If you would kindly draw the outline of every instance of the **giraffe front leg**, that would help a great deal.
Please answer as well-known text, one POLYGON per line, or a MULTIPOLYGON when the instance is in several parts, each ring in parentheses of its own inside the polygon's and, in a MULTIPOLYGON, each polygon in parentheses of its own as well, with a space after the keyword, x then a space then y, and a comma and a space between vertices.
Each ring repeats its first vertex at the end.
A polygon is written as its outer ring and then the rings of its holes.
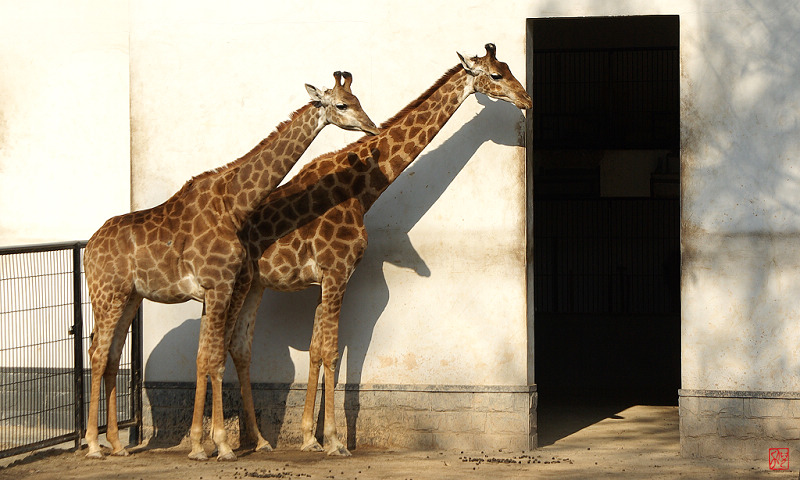
POLYGON ((301 423, 301 428, 303 436, 303 443, 301 449, 303 451, 320 452, 324 450, 317 440, 313 432, 314 426, 313 418, 318 384, 319 378, 320 362, 315 360, 312 352, 312 357, 309 368, 309 377, 303 415, 301 423))
POLYGON ((223 291, 207 290, 206 295, 206 314, 202 315, 197 357, 197 381, 193 419, 190 435, 192 442, 192 450, 188 458, 196 460, 207 460, 207 456, 202 446, 203 428, 203 419, 206 389, 206 377, 209 377, 212 388, 212 414, 211 437, 216 445, 218 453, 218 461, 235 460, 236 456, 228 443, 224 425, 222 403, 222 377, 224 370, 224 364, 227 354, 226 345, 226 306, 231 298, 223 291))
POLYGON ((190 428, 191 451, 188 457, 193 460, 200 461, 207 461, 208 457, 202 445, 203 435, 203 417, 207 384, 205 362, 201 365, 200 353, 198 352, 197 366, 196 387, 192 424, 190 428))
POLYGON ((321 352, 322 350, 321 319, 324 306, 320 301, 316 309, 309 351, 310 362, 309 369, 309 375, 301 427, 303 435, 303 444, 301 448, 302 451, 309 451, 320 452, 324 450, 314 435, 314 414, 319 378, 319 373, 322 362, 321 352))
POLYGON ((237 457, 228 442, 224 422, 222 394, 222 382, 228 350, 238 316, 246 293, 249 289, 250 273, 245 269, 237 278, 232 291, 221 289, 206 297, 209 310, 207 318, 209 327, 207 332, 212 333, 206 337, 207 341, 200 343, 207 346, 209 353, 209 367, 212 390, 212 438, 217 448, 217 461, 236 461, 237 457))
MULTIPOLYGON (((227 441, 227 433, 225 429, 224 422, 222 398, 222 380, 224 369, 224 364, 216 366, 213 370, 211 375, 212 395, 212 424, 211 428, 212 434, 212 438, 217 447, 218 454, 217 461, 235 461, 237 458, 227 441)), ((223 355, 223 362, 225 358, 223 355)))
POLYGON ((196 362, 196 390, 193 411, 192 424, 190 428, 191 451, 187 458, 198 461, 208 461, 208 456, 203 446, 204 429, 203 425, 203 421, 209 369, 209 353, 207 348, 204 348, 204 342, 208 335, 207 331, 208 327, 208 319, 205 312, 206 306, 204 303, 203 312, 201 319, 201 329, 198 344, 198 350, 196 362))
POLYGON ((324 438, 323 442, 324 450, 328 455, 345 456, 351 455, 347 448, 338 438, 335 417, 335 374, 338 358, 338 330, 339 318, 346 280, 350 275, 328 275, 323 281, 321 304, 324 308, 317 313, 321 314, 319 319, 322 357, 324 368, 325 389, 324 426, 324 438))
POLYGON ((332 362, 326 362, 324 375, 325 385, 325 389, 324 444, 324 450, 327 455, 336 456, 350 456, 351 454, 344 444, 339 440, 336 427, 335 416, 335 404, 334 400, 335 394, 335 360, 332 362))

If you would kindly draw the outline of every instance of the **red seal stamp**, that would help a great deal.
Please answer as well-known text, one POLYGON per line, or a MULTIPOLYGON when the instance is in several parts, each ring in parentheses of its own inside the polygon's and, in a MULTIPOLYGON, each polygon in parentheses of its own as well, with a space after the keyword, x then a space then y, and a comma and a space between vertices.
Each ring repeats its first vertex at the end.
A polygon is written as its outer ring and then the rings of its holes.
POLYGON ((769 448, 769 466, 770 470, 789 470, 789 448, 769 448))

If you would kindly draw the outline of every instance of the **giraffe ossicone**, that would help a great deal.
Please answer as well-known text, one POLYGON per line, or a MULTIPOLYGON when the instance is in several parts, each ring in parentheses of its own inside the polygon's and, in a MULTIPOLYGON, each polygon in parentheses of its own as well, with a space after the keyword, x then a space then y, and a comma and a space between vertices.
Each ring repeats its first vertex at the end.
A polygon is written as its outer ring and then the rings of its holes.
POLYGON ((334 409, 334 376, 338 355, 338 322, 347 282, 362 257, 367 244, 364 215, 381 194, 424 149, 468 96, 477 92, 512 103, 521 109, 532 108, 531 98, 506 64, 497 60, 495 45, 487 44, 485 57, 466 57, 458 53, 461 62, 447 72, 425 92, 381 126, 380 135, 363 138, 341 150, 320 156, 302 168, 299 173, 268 196, 245 231, 248 243, 263 252, 258 262, 258 269, 235 325, 229 350, 237 369, 249 431, 258 431, 250 385, 250 362, 255 318, 264 290, 295 291, 317 284, 321 286, 320 300, 316 310, 309 349, 310 363, 308 387, 302 420, 303 450, 324 451, 331 455, 349 455, 349 451, 337 436, 334 409), (324 366, 325 385, 323 446, 315 439, 313 418, 320 366, 324 366))
MULTIPOLYGON (((103 458, 98 439, 99 394, 101 382, 105 382, 108 415, 106 435, 115 456, 128 454, 118 438, 116 398, 116 377, 127 330, 143 298, 163 303, 177 303, 193 300, 205 302, 198 347, 195 401, 190 435, 192 443, 191 459, 206 460, 207 455, 202 446, 204 407, 208 376, 212 386, 212 416, 211 435, 217 447, 219 460, 232 460, 236 457, 227 441, 222 412, 222 377, 231 329, 253 276, 253 261, 259 256, 240 241, 241 228, 264 199, 282 180, 323 127, 329 124, 374 134, 379 132, 350 90, 351 76, 336 71, 334 88, 324 91, 313 88, 312 101, 295 112, 246 155, 228 164, 192 178, 174 195, 161 205, 111 218, 90 238, 84 253, 86 278, 95 318, 92 343, 89 352, 92 370, 91 395, 85 439, 88 445, 87 458, 103 458)), ((270 445, 256 432, 258 445, 266 450, 270 445)))

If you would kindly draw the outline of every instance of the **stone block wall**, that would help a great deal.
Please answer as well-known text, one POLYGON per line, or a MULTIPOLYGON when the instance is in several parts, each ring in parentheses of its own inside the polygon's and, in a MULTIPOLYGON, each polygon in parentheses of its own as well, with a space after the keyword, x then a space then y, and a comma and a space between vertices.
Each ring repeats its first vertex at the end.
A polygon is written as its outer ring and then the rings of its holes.
POLYGON ((750 392, 699 390, 679 390, 680 433, 681 455, 693 457, 737 458, 767 461, 769 448, 789 448, 793 456, 800 452, 800 394, 792 392, 750 392))
MULTIPOLYGON (((425 450, 528 450, 536 447, 536 417, 537 395, 535 386, 508 387, 385 385, 338 386, 335 392, 337 429, 340 437, 351 449, 363 446, 425 450)), ((194 383, 145 383, 144 402, 144 437, 154 443, 172 445, 186 441, 191 421, 194 393, 194 383)), ((274 447, 299 447, 303 441, 300 427, 306 389, 304 384, 253 384, 256 412, 263 435, 274 447)), ((227 431, 232 445, 238 448, 244 427, 239 386, 225 384, 223 397, 227 431)), ((319 409, 323 390, 320 386, 316 408, 317 434, 321 439, 322 421, 319 409)), ((206 402, 206 424, 210 418, 211 389, 209 387, 206 402)))

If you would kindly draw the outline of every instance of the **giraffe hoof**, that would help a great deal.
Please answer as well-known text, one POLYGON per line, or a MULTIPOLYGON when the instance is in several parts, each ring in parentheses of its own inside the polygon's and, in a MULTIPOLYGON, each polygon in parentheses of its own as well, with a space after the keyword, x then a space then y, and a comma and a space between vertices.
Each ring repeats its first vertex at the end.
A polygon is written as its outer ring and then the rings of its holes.
POLYGON ((203 449, 198 451, 192 451, 188 456, 189 459, 197 461, 208 461, 208 457, 203 449))
POLYGON ((263 441, 259 441, 259 442, 255 448, 254 451, 259 452, 269 452, 273 451, 273 449, 268 441, 264 440, 263 441))
POLYGON ((228 453, 218 455, 217 457, 217 461, 224 462, 228 462, 235 461, 238 459, 237 458, 233 451, 226 452, 228 453))
POLYGON ((313 439, 312 441, 307 444, 306 444, 301 447, 301 451, 308 452, 320 452, 324 451, 322 447, 316 439, 313 439))
POLYGON ((336 446, 325 451, 328 456, 341 456, 346 457, 352 455, 346 447, 342 445, 336 446))
POLYGON ((119 450, 111 453, 111 455, 116 456, 124 457, 129 456, 129 452, 124 448, 122 448, 119 450))
POLYGON ((106 458, 104 456, 101 450, 93 450, 89 449, 91 450, 85 455, 85 458, 95 460, 102 460, 106 458))

